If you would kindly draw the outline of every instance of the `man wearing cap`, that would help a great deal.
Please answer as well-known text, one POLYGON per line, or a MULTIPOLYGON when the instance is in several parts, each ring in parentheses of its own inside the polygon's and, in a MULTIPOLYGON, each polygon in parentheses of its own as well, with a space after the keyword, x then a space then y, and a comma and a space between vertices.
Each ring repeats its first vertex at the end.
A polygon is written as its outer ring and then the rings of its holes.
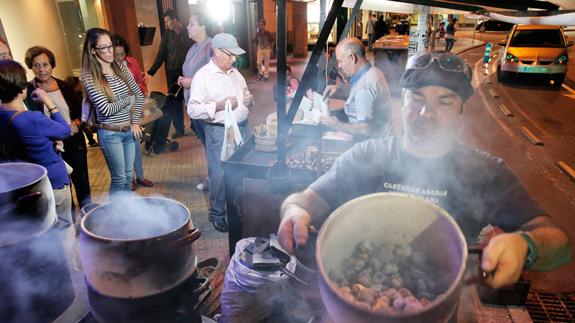
POLYGON ((206 156, 208 164, 209 198, 210 203, 209 214, 209 219, 217 230, 221 232, 227 232, 227 220, 225 214, 225 199, 223 170, 220 159, 224 137, 224 113, 226 101, 230 101, 236 120, 242 129, 246 128, 249 111, 248 107, 253 106, 253 98, 248 89, 244 78, 233 66, 237 56, 244 54, 244 50, 239 47, 236 40, 231 34, 221 33, 213 37, 212 41, 213 55, 210 61, 196 72, 190 90, 190 95, 187 110, 190 118, 204 120, 206 125, 205 129, 206 141, 206 156))
POLYGON ((383 137, 388 135, 390 130, 391 110, 391 98, 387 83, 383 73, 379 68, 372 66, 365 56, 365 49, 361 41, 354 37, 343 39, 336 47, 335 52, 339 70, 344 77, 348 79, 349 83, 344 85, 328 85, 324 92, 324 97, 347 98, 344 109, 349 121, 344 123, 333 117, 322 117, 321 122, 331 128, 351 134, 358 141, 371 137, 383 137))
POLYGON ((496 289, 516 282, 523 270, 549 271, 569 262, 571 253, 566 234, 556 227, 527 192, 511 169, 501 159, 459 144, 454 141, 463 119, 463 104, 473 93, 470 68, 458 57, 450 53, 435 52, 416 55, 409 60, 400 83, 403 87, 402 100, 402 116, 403 132, 400 137, 379 138, 361 142, 339 157, 331 169, 302 192, 291 195, 282 204, 281 213, 282 219, 278 231, 281 244, 290 252, 294 250, 294 244, 301 245, 306 243, 310 223, 346 202, 362 195, 379 192, 400 192, 425 198, 445 209, 460 226, 469 244, 473 244, 481 229, 490 224, 506 232, 490 239, 482 254, 481 269, 489 274, 485 282, 496 289))
POLYGON ((265 29, 265 23, 266 23, 264 19, 259 19, 257 24, 255 40, 257 47, 257 57, 256 62, 258 69, 258 81, 263 80, 267 82, 269 79, 269 66, 273 41, 273 36, 270 32, 265 29))

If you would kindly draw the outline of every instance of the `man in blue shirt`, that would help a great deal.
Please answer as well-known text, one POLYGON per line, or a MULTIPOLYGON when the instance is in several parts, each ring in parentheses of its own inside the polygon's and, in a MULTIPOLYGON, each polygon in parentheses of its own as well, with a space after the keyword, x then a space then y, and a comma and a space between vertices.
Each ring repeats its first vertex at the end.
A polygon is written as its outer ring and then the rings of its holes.
POLYGON ((391 96, 383 72, 376 67, 372 66, 365 56, 365 49, 362 43, 357 38, 349 37, 340 42, 336 48, 335 53, 339 71, 349 81, 344 85, 329 85, 324 92, 324 98, 347 98, 344 109, 350 123, 344 123, 333 117, 322 117, 321 122, 330 127, 353 135, 356 140, 372 137, 381 137, 389 135, 391 110, 391 96))

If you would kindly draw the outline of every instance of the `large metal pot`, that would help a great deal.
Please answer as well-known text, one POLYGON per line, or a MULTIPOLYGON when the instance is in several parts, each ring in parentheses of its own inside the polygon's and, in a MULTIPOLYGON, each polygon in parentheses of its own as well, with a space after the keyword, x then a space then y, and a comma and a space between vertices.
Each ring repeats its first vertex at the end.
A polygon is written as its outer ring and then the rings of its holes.
POLYGON ((57 219, 53 191, 44 166, 27 163, 2 163, 0 167, 0 322, 44 322, 54 320, 65 311, 74 299, 74 292, 63 247, 57 230, 54 226, 57 219))
POLYGON ((322 226, 317 242, 316 257, 320 274, 320 289, 323 301, 332 319, 336 322, 446 322, 455 319, 461 291, 467 255, 467 247, 465 239, 459 227, 446 211, 435 205, 418 197, 394 193, 379 193, 360 197, 346 203, 334 211, 322 226), (441 273, 446 284, 446 291, 417 313, 390 315, 373 313, 363 309, 356 304, 349 302, 339 293, 337 284, 331 281, 328 275, 331 270, 340 268, 343 260, 350 257, 359 241, 368 241, 395 244, 407 244, 425 256, 429 272, 441 273))
POLYGON ((56 222, 57 218, 53 191, 47 175, 47 170, 42 166, 29 163, 1 163, 0 168, 0 246, 10 245, 48 231, 56 222))
POLYGON ((171 199, 152 197, 139 197, 125 199, 96 207, 84 216, 81 223, 80 253, 86 279, 91 286, 102 295, 117 298, 141 298, 161 293, 176 286, 188 278, 196 270, 197 258, 193 242, 199 238, 200 234, 199 230, 193 228, 189 210, 182 204, 171 199))

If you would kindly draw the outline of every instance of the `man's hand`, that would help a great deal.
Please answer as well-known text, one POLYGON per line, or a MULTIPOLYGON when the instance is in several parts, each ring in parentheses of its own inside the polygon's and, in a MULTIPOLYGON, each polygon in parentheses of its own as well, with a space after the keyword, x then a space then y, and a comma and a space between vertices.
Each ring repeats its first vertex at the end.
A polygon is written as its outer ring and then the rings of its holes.
POLYGON ((183 87, 189 89, 191 86, 192 78, 182 77, 184 76, 179 76, 178 79, 177 83, 183 87))
POLYGON ((517 282, 523 269, 528 250, 527 242, 518 234, 514 233, 504 233, 496 236, 492 238, 487 246, 483 251, 481 263, 481 269, 488 273, 492 273, 484 282, 488 285, 494 288, 498 288, 510 285, 517 282))
POLYGON ((134 139, 136 140, 136 144, 140 145, 140 141, 142 137, 142 132, 140 126, 137 124, 131 124, 131 129, 133 133, 134 139))
POLYGON ((244 88, 244 97, 243 102, 244 106, 249 107, 250 107, 254 104, 254 100, 253 96, 250 91, 246 88, 245 90, 244 88))
POLYGON ((278 229, 278 236, 280 244, 285 250, 291 254, 293 254, 296 245, 305 245, 308 239, 308 228, 311 221, 311 217, 308 211, 296 205, 292 204, 287 206, 284 210, 282 215, 282 219, 278 229))
POLYGON ((225 109, 225 105, 227 100, 229 100, 232 106, 232 110, 234 110, 238 105, 238 101, 236 97, 232 96, 231 96, 216 102, 216 111, 220 111, 225 109))

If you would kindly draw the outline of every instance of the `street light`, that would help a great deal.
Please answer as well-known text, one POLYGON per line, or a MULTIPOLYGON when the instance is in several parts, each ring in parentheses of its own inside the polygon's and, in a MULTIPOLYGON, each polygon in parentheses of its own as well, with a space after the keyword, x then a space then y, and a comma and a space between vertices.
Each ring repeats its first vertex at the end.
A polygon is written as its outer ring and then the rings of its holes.
POLYGON ((224 21, 230 16, 231 6, 230 0, 208 0, 207 3, 207 10, 209 15, 216 21, 220 24, 224 21))

